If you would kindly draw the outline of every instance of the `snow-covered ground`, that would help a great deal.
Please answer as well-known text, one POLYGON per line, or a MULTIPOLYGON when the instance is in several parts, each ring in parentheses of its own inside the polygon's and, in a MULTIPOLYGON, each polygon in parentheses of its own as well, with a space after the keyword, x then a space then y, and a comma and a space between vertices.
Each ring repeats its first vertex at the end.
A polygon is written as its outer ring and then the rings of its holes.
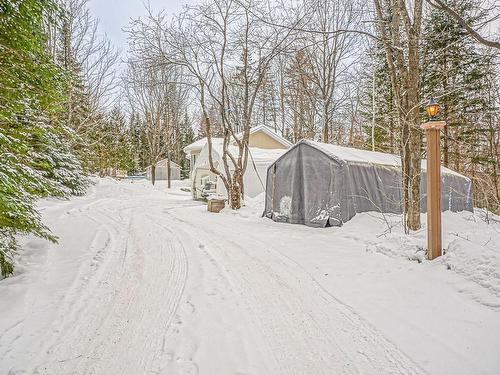
POLYGON ((248 206, 236 213, 226 209, 219 214, 207 213, 205 205, 194 201, 177 185, 168 191, 163 183, 153 187, 142 181, 124 182, 100 179, 87 196, 67 201, 44 201, 40 203, 45 220, 61 240, 57 246, 35 238, 25 239, 14 277, 0 281, 0 374, 131 374, 201 374, 216 375, 311 374, 500 374, 500 225, 496 217, 488 226, 480 213, 443 214, 446 255, 432 262, 426 261, 421 250, 425 242, 425 230, 405 237, 398 217, 370 213, 358 215, 341 228, 322 229, 276 223, 262 217, 262 196, 247 201, 248 206))

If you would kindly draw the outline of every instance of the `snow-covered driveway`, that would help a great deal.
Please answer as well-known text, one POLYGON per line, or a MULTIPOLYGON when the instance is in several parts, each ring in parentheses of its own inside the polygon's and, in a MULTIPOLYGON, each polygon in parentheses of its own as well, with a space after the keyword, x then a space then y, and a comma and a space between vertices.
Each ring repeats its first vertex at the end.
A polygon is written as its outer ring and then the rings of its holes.
POLYGON ((101 180, 88 196, 65 202, 42 202, 44 218, 60 239, 58 247, 36 239, 26 240, 17 275, 0 282, 0 374, 169 374, 247 375, 280 374, 496 374, 500 372, 500 316, 495 295, 482 296, 473 282, 446 270, 442 263, 418 263, 367 251, 362 232, 370 226, 335 228, 323 230, 275 223, 259 217, 259 208, 247 208, 237 213, 210 214, 202 204, 190 200, 189 193, 136 183, 101 180))

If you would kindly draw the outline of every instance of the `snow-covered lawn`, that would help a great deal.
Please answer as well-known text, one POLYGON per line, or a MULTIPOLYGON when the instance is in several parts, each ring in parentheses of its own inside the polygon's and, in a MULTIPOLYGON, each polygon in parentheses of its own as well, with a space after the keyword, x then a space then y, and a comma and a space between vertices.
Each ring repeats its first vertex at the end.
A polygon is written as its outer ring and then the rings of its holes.
POLYGON ((260 217, 263 207, 260 197, 247 202, 248 206, 237 212, 207 213, 205 205, 194 201, 177 185, 168 191, 163 183, 153 187, 144 182, 118 182, 100 179, 87 196, 67 201, 41 201, 45 221, 61 239, 58 246, 33 238, 25 239, 14 277, 0 281, 0 374, 131 374, 186 374, 231 375, 296 374, 500 374, 500 226, 497 216, 489 226, 482 218, 483 212, 443 215, 446 255, 432 262, 426 261, 421 250, 425 242, 425 230, 405 237, 399 216, 384 216, 373 213, 359 215, 341 228, 318 229, 277 223, 260 217))

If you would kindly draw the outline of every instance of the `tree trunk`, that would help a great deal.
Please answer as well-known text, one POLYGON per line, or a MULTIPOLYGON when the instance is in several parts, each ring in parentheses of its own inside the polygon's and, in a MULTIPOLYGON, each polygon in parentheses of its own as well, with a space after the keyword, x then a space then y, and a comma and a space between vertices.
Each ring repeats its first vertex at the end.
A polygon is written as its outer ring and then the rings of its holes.
POLYGON ((241 207, 241 190, 240 181, 238 181, 238 179, 236 175, 235 175, 231 184, 230 187, 229 202, 231 209, 240 209, 241 207))
MULTIPOLYGON (((443 139, 443 163, 445 167, 449 167, 449 133, 448 126, 445 126, 443 130, 444 130, 443 139)), ((445 113, 444 118, 448 125, 448 117, 446 113, 446 106, 445 108, 445 113)))
POLYGON ((151 180, 153 186, 155 184, 156 176, 156 164, 152 164, 151 167, 151 180))
POLYGON ((409 14, 406 1, 401 0, 384 3, 380 0, 373 0, 378 20, 377 29, 384 43, 385 52, 391 80, 392 93, 398 113, 401 132, 402 183, 404 196, 403 200, 406 228, 416 230, 420 228, 420 205, 421 139, 419 105, 420 107, 419 86, 420 79, 419 44, 421 29, 423 0, 413 0, 413 21, 409 14), (401 38, 402 34, 407 37, 408 62, 406 62, 404 51, 405 46, 401 38), (394 12, 388 16, 382 12, 388 7, 394 7, 394 12))
POLYGON ((372 151, 376 151, 375 142, 375 132, 376 110, 376 101, 375 94, 376 72, 376 68, 374 63, 372 66, 373 71, 372 78, 372 117, 371 138, 371 147, 372 151))
POLYGON ((325 143, 329 143, 329 129, 328 112, 328 108, 326 103, 326 99, 323 99, 323 114, 322 112, 323 120, 323 142, 325 143))
POLYGON ((66 71, 70 72, 69 77, 68 93, 67 104, 66 108, 68 125, 74 129, 75 129, 74 125, 72 124, 73 118, 72 119, 73 105, 72 101, 73 99, 73 83, 72 74, 74 73, 72 67, 72 62, 71 37, 72 37, 70 28, 69 21, 65 18, 63 25, 63 29, 64 59, 64 66, 66 71))
POLYGON ((168 155, 167 158, 167 188, 170 189, 171 187, 171 168, 170 155, 168 155))
POLYGON ((409 160, 408 167, 409 199, 407 223, 408 228, 412 230, 417 230, 421 228, 420 215, 420 190, 421 168, 421 135, 420 124, 421 122, 419 110, 420 106, 419 83, 420 77, 418 45, 418 40, 412 35, 409 42, 409 58, 408 81, 407 93, 408 97, 407 107, 409 111, 408 114, 408 151, 406 155, 409 160))
MULTIPOLYGON (((449 167, 449 126, 444 126, 444 130, 443 139, 443 163, 445 167, 449 167)), ((444 60, 443 64, 446 74, 443 74, 443 92, 448 93, 448 79, 447 75, 448 71, 447 62, 446 56, 447 58, 446 51, 443 56, 444 60)), ((443 112, 444 121, 449 125, 450 123, 450 117, 451 113, 450 108, 451 103, 450 103, 445 99, 444 107, 443 112)))

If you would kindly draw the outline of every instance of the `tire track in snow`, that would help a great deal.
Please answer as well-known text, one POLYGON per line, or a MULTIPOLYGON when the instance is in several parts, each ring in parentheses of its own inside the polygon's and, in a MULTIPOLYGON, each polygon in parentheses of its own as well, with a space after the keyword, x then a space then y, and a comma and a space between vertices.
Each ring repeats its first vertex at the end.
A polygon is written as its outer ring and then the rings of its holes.
POLYGON ((72 374, 149 373, 161 373, 164 352, 159 351, 174 317, 186 283, 188 266, 185 250, 175 237, 165 238, 165 228, 153 231, 154 223, 143 214, 143 209, 134 211, 129 203, 119 207, 106 207, 111 202, 116 206, 116 198, 107 203, 101 201, 98 205, 86 206, 102 225, 107 234, 111 237, 104 257, 98 264, 98 272, 93 273, 87 281, 75 288, 81 295, 72 292, 67 304, 71 306, 70 311, 63 311, 62 317, 63 334, 57 335, 48 350, 49 361, 37 367, 36 372, 43 374, 72 374), (120 214, 125 210, 131 211, 124 215, 120 214), (130 223, 122 218, 130 217, 130 223))
POLYGON ((246 300, 281 369, 283 374, 362 374, 373 373, 396 374, 421 374, 426 373, 387 340, 367 322, 327 291, 301 266, 268 245, 254 238, 242 238, 241 244, 225 238, 225 233, 211 227, 209 230, 176 217, 172 212, 163 212, 170 216, 171 221, 178 222, 176 231, 183 231, 188 224, 207 245, 205 249, 228 273, 230 278, 239 286, 242 298, 246 300), (257 242, 259 246, 251 246, 257 242))
MULTIPOLYGON (((84 355, 80 353, 69 353, 61 354, 72 345, 82 336, 82 331, 90 330, 89 320, 94 316, 93 312, 96 307, 95 300, 95 290, 107 283, 104 274, 109 267, 109 263, 113 261, 113 254, 110 254, 112 248, 117 247, 117 235, 120 231, 114 222, 103 215, 95 208, 91 215, 87 209, 77 212, 102 226, 94 235, 89 248, 96 251, 89 262, 82 265, 74 284, 66 295, 58 312, 59 319, 54 328, 55 333, 44 349, 43 358, 50 360, 54 357, 58 357, 56 362, 63 363, 77 360, 84 355), (89 324, 83 328, 84 324, 89 324)), ((43 364, 34 369, 34 373, 52 373, 47 371, 45 360, 41 360, 43 364)), ((99 316, 108 314, 107 303, 102 303, 100 308, 104 310, 99 316)), ((100 200, 94 204, 86 204, 84 208, 89 208, 104 200, 100 200)), ((87 344, 91 344, 90 339, 87 344)))
MULTIPOLYGON (((148 214, 147 216, 154 225, 164 232, 168 233, 172 246, 173 259, 176 260, 171 264, 172 270, 176 267, 182 268, 182 272, 178 272, 178 277, 173 286, 166 286, 167 290, 173 290, 169 294, 169 298, 167 305, 169 308, 166 314, 165 330, 151 346, 152 357, 151 362, 153 366, 149 366, 152 373, 159 374, 163 374, 168 370, 168 375, 176 373, 169 369, 175 359, 177 362, 182 358, 172 358, 171 353, 167 353, 166 344, 167 340, 176 332, 172 327, 173 321, 177 316, 177 312, 182 298, 184 294, 189 271, 189 265, 186 250, 182 242, 171 229, 158 223, 153 216, 148 214)), ((190 357, 187 362, 183 364, 184 368, 182 374, 198 374, 198 369, 197 365, 190 357)), ((164 272, 164 265, 160 263, 154 263, 160 267, 159 272, 164 272)))

